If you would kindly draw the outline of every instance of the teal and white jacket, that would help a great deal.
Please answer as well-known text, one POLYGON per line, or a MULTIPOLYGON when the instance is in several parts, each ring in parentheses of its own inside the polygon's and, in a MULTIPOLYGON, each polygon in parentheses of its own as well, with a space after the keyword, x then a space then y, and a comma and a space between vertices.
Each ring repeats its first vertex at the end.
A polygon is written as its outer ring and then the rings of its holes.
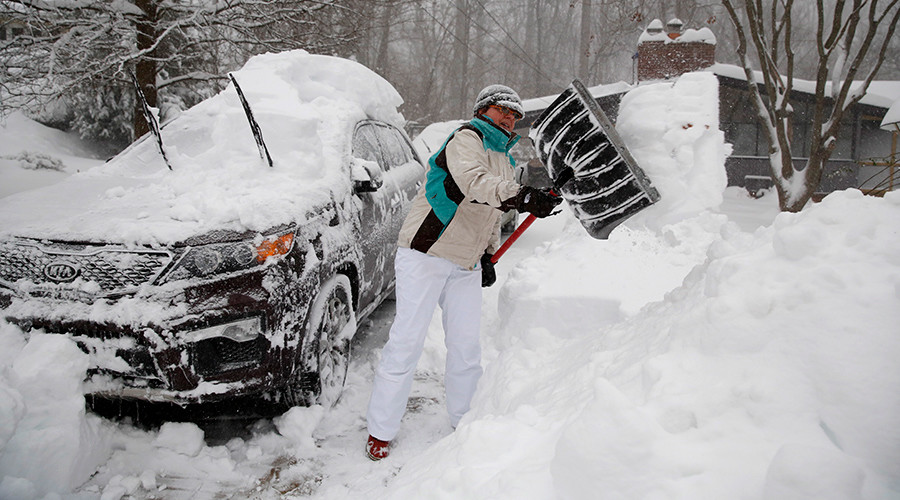
POLYGON ((518 140, 518 135, 508 134, 485 117, 476 117, 452 133, 440 149, 430 158, 426 182, 417 195, 400 232, 398 245, 446 259, 468 269, 474 269, 484 253, 494 253, 499 246, 500 218, 521 187, 514 179, 514 161, 509 152, 518 140))

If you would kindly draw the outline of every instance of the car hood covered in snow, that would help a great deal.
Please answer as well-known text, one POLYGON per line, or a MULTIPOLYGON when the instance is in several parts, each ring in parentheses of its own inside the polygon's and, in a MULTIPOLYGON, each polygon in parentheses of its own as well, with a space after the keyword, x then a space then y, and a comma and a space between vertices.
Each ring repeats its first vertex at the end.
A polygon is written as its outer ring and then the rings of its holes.
POLYGON ((397 110, 403 99, 387 81, 358 63, 333 57, 314 55, 300 50, 254 57, 234 76, 247 98, 274 162, 273 168, 262 160, 234 85, 186 111, 162 127, 161 135, 172 171, 163 160, 154 137, 147 135, 104 165, 73 175, 58 184, 0 199, 0 236, 119 243, 133 245, 167 245, 216 230, 261 232, 286 223, 299 222, 310 209, 350 195, 348 146, 355 122, 369 117, 402 126, 403 119, 397 110))

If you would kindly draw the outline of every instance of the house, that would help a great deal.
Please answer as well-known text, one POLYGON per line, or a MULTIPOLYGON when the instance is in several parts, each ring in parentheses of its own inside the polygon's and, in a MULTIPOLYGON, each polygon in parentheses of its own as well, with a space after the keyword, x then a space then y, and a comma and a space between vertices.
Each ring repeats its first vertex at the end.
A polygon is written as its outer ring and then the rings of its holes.
POLYGON ((4 16, 0 15, 0 42, 14 39, 15 38, 24 34, 26 30, 26 26, 22 21, 4 16))
MULTIPOLYGON (((715 36, 708 28, 684 29, 680 20, 673 19, 664 27, 658 19, 650 23, 638 39, 636 77, 638 83, 671 79, 689 71, 712 71, 719 80, 720 126, 733 149, 725 165, 729 185, 746 187, 752 193, 771 185, 767 137, 758 122, 743 68, 715 62, 715 36)), ((895 189, 900 182, 900 175, 895 175, 897 159, 897 124, 883 129, 882 124, 889 110, 900 98, 900 81, 874 81, 861 101, 850 110, 840 131, 837 147, 825 167, 817 194, 821 196, 835 190, 856 187, 873 194, 895 189)), ((794 112, 794 162, 799 168, 806 163, 808 153, 806 137, 809 133, 815 83, 795 79, 791 99, 794 112)), ((614 123, 621 97, 632 86, 625 84, 590 87, 589 89, 614 123)), ((527 135, 528 128, 556 95, 525 101, 526 116, 518 125, 520 135, 527 135)))
POLYGON ((862 172, 870 176, 866 178, 866 188, 874 194, 882 194, 887 191, 895 190, 900 181, 900 176, 898 170, 900 166, 900 130, 900 99, 896 99, 881 122, 881 129, 892 134, 890 153, 886 156, 876 156, 860 163, 862 172))

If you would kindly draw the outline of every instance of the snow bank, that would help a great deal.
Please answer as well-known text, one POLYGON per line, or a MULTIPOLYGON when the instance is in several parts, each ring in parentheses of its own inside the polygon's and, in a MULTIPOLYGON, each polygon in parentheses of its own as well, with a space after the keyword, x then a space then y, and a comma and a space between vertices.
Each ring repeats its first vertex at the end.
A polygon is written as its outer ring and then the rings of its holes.
POLYGON ((294 51, 253 57, 235 76, 253 110, 275 165, 271 169, 262 160, 234 86, 186 111, 162 128, 162 139, 173 171, 165 165, 154 138, 149 135, 106 164, 71 177, 44 189, 0 199, 0 232, 44 238, 117 241, 140 244, 166 244, 217 229, 263 231, 303 216, 310 207, 332 200, 331 192, 349 184, 339 179, 348 176, 349 138, 355 123, 367 117, 402 125, 402 116, 395 110, 403 101, 390 83, 363 66, 349 60, 294 51))
POLYGON ((26 344, 19 329, 0 320, 0 406, 0 499, 19 499, 40 498, 49 493, 70 491, 79 485, 107 459, 110 452, 111 426, 95 416, 86 414, 81 386, 88 363, 87 356, 68 338, 57 335, 34 334, 26 344))
POLYGON ((588 238, 572 218, 561 236, 512 270, 500 297, 501 331, 489 338, 500 354, 487 368, 471 410, 455 432, 406 465, 389 489, 388 498, 574 498, 896 498, 900 458, 900 367, 895 363, 900 353, 900 263, 896 258, 900 245, 900 193, 881 199, 864 197, 857 191, 835 193, 800 214, 778 214, 773 225, 747 233, 716 211, 724 186, 721 156, 726 149, 709 105, 699 98, 706 77, 691 75, 678 81, 637 88, 623 101, 620 132, 663 195, 663 201, 601 242, 588 238), (697 97, 692 115, 679 113, 677 93, 697 97))
MULTIPOLYGON (((900 429, 896 426, 900 413, 899 336, 900 265, 895 258, 900 242, 895 222, 900 215, 900 194, 872 200, 854 191, 833 194, 801 214, 779 214, 774 225, 751 234, 727 226, 709 249, 706 262, 691 272, 683 284, 637 315, 615 325, 588 330, 579 317, 587 307, 556 302, 556 314, 509 332, 501 356, 486 372, 471 412, 457 431, 403 469, 391 498, 573 498, 890 498, 900 476, 900 429)), ((543 257, 561 267, 572 255, 550 248, 543 257)), ((594 288, 620 285, 614 280, 594 288)))
POLYGON ((50 128, 29 119, 18 111, 4 118, 0 124, 0 198, 59 182, 73 173, 91 168, 102 163, 91 150, 91 146, 71 134, 50 128))

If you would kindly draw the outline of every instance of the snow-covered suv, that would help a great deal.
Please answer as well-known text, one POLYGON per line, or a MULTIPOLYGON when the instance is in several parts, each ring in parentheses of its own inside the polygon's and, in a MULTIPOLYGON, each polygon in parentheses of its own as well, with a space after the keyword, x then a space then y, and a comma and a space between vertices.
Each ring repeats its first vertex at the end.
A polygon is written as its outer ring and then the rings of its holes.
MULTIPOLYGON (((184 403, 221 400, 241 395, 266 395, 289 404, 334 403, 346 377, 350 343, 358 323, 392 292, 395 240, 411 201, 424 179, 424 168, 401 127, 400 96, 387 81, 353 61, 296 51, 256 56, 235 74, 227 89, 186 111, 101 166, 74 175, 57 184, 0 200, 0 314, 27 331, 68 335, 92 357, 85 391, 108 397, 184 403)), ((148 124, 155 125, 155 111, 147 108, 148 124)))

